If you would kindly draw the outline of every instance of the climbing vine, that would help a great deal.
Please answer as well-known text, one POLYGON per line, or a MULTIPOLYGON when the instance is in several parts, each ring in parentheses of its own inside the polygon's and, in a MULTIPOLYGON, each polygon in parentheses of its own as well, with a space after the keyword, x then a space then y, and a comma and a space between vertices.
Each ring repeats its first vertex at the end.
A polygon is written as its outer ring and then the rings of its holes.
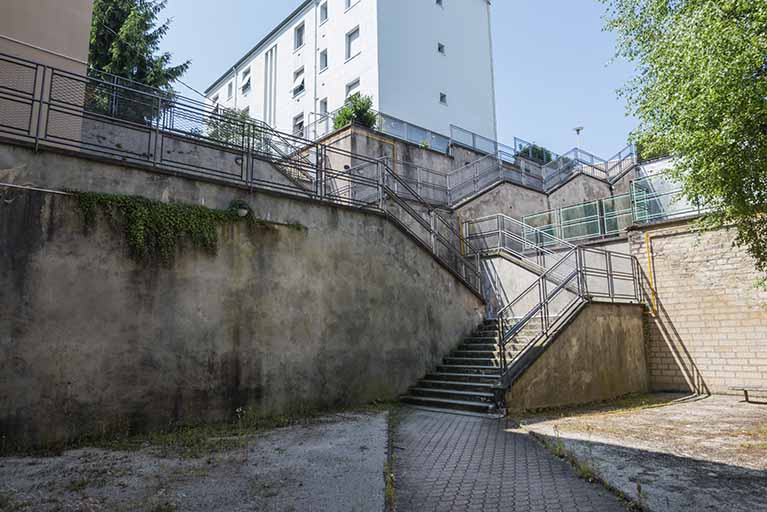
POLYGON ((164 203, 137 196, 83 192, 73 192, 77 197, 80 209, 84 218, 86 229, 91 229, 95 226, 98 212, 104 213, 112 225, 123 232, 132 258, 142 262, 158 261, 168 266, 172 262, 178 248, 183 241, 189 241, 195 247, 215 255, 218 248, 218 227, 227 224, 246 222, 252 226, 257 225, 267 226, 265 222, 256 220, 250 207, 244 201, 233 201, 227 209, 213 209, 202 206, 174 203, 164 203), (241 210, 247 211, 247 215, 241 216, 241 210))

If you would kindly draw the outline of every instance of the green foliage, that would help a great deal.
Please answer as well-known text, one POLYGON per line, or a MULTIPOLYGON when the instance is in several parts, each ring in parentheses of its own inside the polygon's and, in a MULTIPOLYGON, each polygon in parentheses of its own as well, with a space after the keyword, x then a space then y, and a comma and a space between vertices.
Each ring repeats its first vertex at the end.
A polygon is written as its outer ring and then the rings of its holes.
POLYGON ((246 128, 252 121, 246 110, 225 109, 219 109, 218 113, 209 116, 206 120, 206 136, 215 141, 239 147, 243 144, 247 132, 246 128))
POLYGON ((530 159, 538 162, 544 165, 550 163, 553 159, 553 155, 550 151, 543 147, 533 144, 532 144, 519 151, 518 154, 530 159))
POLYGON ((348 97, 344 105, 336 114, 333 121, 334 129, 339 129, 351 124, 358 124, 371 129, 375 128, 377 121, 377 115, 372 109, 373 102, 371 96, 362 96, 358 92, 348 97))
POLYGON ((172 263, 179 245, 184 241, 190 241, 195 247, 214 254, 218 251, 218 227, 225 224, 246 221, 252 223, 257 222, 247 204, 241 201, 233 201, 228 210, 212 209, 202 206, 173 203, 168 204, 150 200, 142 197, 84 192, 76 192, 81 212, 84 217, 86 228, 90 229, 95 225, 98 211, 105 213, 113 226, 118 227, 124 233, 132 258, 141 262, 158 261, 166 265, 172 263), (249 214, 241 218, 239 209, 247 210, 249 214))
MULTIPOLYGON (((90 39, 89 58, 90 73, 97 78, 101 78, 99 70, 146 85, 148 90, 154 88, 166 92, 168 99, 172 98, 172 83, 181 77, 191 64, 187 61, 172 67, 170 53, 160 51, 160 43, 170 27, 170 19, 158 25, 158 16, 165 7, 167 0, 94 0, 90 39)), ((155 105, 140 93, 120 92, 120 101, 114 101, 109 92, 102 89, 88 92, 89 100, 104 111, 117 105, 118 111, 109 113, 134 122, 145 122, 153 116, 155 105)))
POLYGON ((641 128, 632 136, 644 155, 671 154, 676 158, 672 175, 683 185, 685 197, 712 210, 706 222, 709 227, 733 226, 737 229, 736 245, 745 246, 756 260, 758 270, 767 272, 767 100, 767 2, 760 0, 601 0, 609 6, 605 26, 618 34, 618 55, 636 63, 637 74, 622 91, 628 103, 629 111, 641 121, 641 128))

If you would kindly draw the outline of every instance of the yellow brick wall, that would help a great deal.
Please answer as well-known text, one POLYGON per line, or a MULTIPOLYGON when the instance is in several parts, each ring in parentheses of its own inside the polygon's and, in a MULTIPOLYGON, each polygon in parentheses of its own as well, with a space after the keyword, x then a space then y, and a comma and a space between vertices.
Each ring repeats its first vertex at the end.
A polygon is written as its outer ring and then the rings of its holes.
POLYGON ((706 232, 694 232, 689 224, 683 222, 656 226, 630 232, 630 249, 639 260, 645 273, 649 278, 646 233, 650 238, 652 270, 657 296, 656 314, 646 315, 646 347, 650 385, 653 390, 679 390, 717 393, 730 392, 730 387, 745 385, 767 387, 767 291, 756 289, 754 284, 758 277, 753 260, 744 249, 733 246, 734 232, 726 229, 706 232))

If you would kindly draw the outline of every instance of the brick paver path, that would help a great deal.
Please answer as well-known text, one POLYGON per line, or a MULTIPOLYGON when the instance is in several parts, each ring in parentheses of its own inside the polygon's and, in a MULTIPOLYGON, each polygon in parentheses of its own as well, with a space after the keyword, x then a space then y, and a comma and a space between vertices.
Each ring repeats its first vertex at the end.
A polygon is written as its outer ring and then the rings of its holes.
POLYGON ((529 512, 569 511, 617 512, 626 510, 619 500, 598 484, 591 484, 578 477, 573 468, 553 455, 526 434, 507 431, 511 427, 506 421, 405 408, 394 439, 395 453, 397 512, 510 511, 529 512))

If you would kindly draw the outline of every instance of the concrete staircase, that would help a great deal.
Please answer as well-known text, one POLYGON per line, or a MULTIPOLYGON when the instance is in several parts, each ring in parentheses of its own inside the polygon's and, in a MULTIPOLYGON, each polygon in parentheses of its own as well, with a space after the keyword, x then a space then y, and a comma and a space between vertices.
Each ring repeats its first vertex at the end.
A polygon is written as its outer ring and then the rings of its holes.
MULTIPOLYGON (((490 414, 498 412, 503 406, 504 389, 501 384, 501 361, 499 349, 499 335, 498 320, 485 320, 460 346, 443 359, 443 363, 412 387, 401 399, 405 403, 432 408, 490 414)), ((507 360, 509 361, 525 347, 531 332, 527 327, 507 347, 507 360)))

